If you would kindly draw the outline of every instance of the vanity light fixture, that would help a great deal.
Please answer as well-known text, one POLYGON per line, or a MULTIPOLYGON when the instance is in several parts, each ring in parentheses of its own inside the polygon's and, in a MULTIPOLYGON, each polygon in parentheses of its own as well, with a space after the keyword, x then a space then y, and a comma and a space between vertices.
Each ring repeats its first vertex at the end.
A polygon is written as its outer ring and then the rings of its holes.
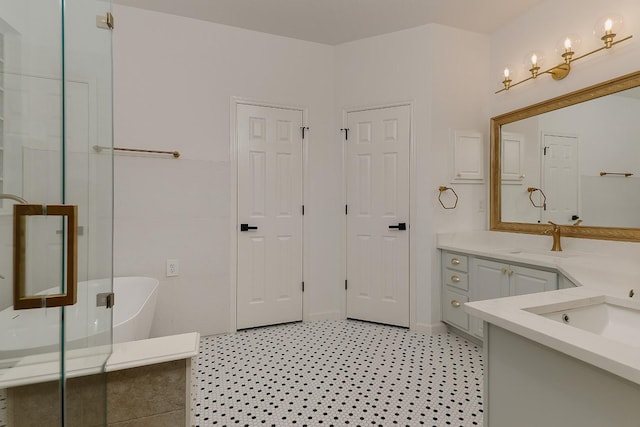
POLYGON ((496 94, 507 91, 513 87, 530 80, 535 79, 541 74, 550 74, 554 80, 563 80, 570 72, 572 63, 602 50, 609 49, 615 45, 625 41, 631 39, 632 35, 626 37, 617 41, 613 41, 617 34, 614 31, 614 27, 619 27, 621 23, 621 19, 615 15, 609 18, 603 18, 598 26, 599 30, 604 28, 604 34, 600 38, 604 45, 601 47, 574 58, 576 45, 579 40, 574 36, 567 36, 563 38, 561 56, 564 61, 542 72, 539 64, 540 60, 540 56, 535 52, 530 56, 530 76, 515 83, 510 79, 511 71, 508 67, 504 69, 504 73, 503 88, 495 92, 496 94))

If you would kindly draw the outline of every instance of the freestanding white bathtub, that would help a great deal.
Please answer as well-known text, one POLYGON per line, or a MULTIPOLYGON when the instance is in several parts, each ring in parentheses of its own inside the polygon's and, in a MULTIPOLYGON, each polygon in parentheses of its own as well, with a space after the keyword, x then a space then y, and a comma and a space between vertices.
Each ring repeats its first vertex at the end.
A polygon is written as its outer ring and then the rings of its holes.
MULTIPOLYGON (((113 290, 115 294, 115 304, 113 308, 113 319, 105 308, 96 306, 96 295, 109 289, 110 280, 104 279, 78 283, 78 303, 65 308, 65 340, 67 348, 81 348, 110 343, 109 330, 113 324, 113 343, 148 339, 155 310, 159 281, 155 279, 146 277, 115 277, 113 281, 113 290)), ((60 308, 52 308, 29 310, 14 310, 10 307, 0 312, 0 360, 58 350, 60 341, 60 308)), ((41 293, 57 293, 58 289, 51 289, 41 293)))

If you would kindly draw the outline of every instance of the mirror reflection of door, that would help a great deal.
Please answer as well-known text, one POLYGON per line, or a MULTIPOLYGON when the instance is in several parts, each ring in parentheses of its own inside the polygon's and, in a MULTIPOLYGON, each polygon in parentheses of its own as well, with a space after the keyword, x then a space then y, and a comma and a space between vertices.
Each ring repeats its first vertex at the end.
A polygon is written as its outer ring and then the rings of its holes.
POLYGON ((546 203, 546 209, 540 209, 541 223, 549 221, 560 224, 571 224, 580 218, 580 191, 578 157, 578 137, 569 135, 560 135, 549 133, 542 133, 542 153, 541 160, 542 188, 547 198, 546 203))

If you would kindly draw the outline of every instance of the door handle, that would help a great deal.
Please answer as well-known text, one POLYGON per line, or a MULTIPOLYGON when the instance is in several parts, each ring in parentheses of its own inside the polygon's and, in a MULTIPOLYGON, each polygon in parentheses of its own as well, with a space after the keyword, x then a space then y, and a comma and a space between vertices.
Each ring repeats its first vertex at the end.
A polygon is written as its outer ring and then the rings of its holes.
POLYGON ((244 232, 247 231, 252 230, 256 230, 259 228, 256 226, 250 226, 247 224, 241 224, 240 227, 240 231, 244 232))
POLYGON ((77 214, 78 209, 76 205, 47 205, 25 204, 14 204, 14 252, 13 256, 14 270, 13 309, 16 310, 49 307, 57 307, 73 305, 77 303, 77 237, 78 233, 77 214), (64 293, 49 295, 37 295, 31 296, 25 295, 26 291, 26 216, 61 216, 67 218, 66 261, 66 284, 64 293))
POLYGON ((390 229, 406 230, 406 223, 398 223, 398 225, 390 225, 389 228, 390 229))

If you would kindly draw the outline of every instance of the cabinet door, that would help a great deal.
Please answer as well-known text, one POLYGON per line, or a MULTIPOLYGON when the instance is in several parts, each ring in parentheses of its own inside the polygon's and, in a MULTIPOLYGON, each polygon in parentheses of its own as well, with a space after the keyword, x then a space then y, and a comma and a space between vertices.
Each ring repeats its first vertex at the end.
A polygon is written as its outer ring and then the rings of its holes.
POLYGON ((509 277, 507 273, 509 270, 509 265, 504 263, 475 258, 472 258, 472 282, 470 286, 470 299, 473 301, 497 298, 509 295, 509 277))
POLYGON ((501 132, 501 166, 502 170, 501 179, 501 184, 521 184, 524 180, 524 135, 516 133, 501 132))
POLYGON ((509 293, 511 295, 521 295, 558 289, 558 284, 557 273, 529 268, 516 266, 510 266, 509 268, 512 273, 510 274, 509 293))
MULTIPOLYGON (((476 258, 471 259, 471 277, 469 286, 470 300, 473 301, 497 298, 509 295, 509 278, 508 274, 509 268, 508 264, 476 258)), ((483 322, 476 317, 470 316, 469 325, 469 329, 472 334, 481 338, 483 337, 483 322)))
POLYGON ((442 308, 443 316, 443 320, 465 331, 469 331, 469 320, 470 316, 464 311, 463 304, 469 301, 469 299, 466 295, 459 293, 455 290, 448 287, 445 287, 443 291, 442 308))

